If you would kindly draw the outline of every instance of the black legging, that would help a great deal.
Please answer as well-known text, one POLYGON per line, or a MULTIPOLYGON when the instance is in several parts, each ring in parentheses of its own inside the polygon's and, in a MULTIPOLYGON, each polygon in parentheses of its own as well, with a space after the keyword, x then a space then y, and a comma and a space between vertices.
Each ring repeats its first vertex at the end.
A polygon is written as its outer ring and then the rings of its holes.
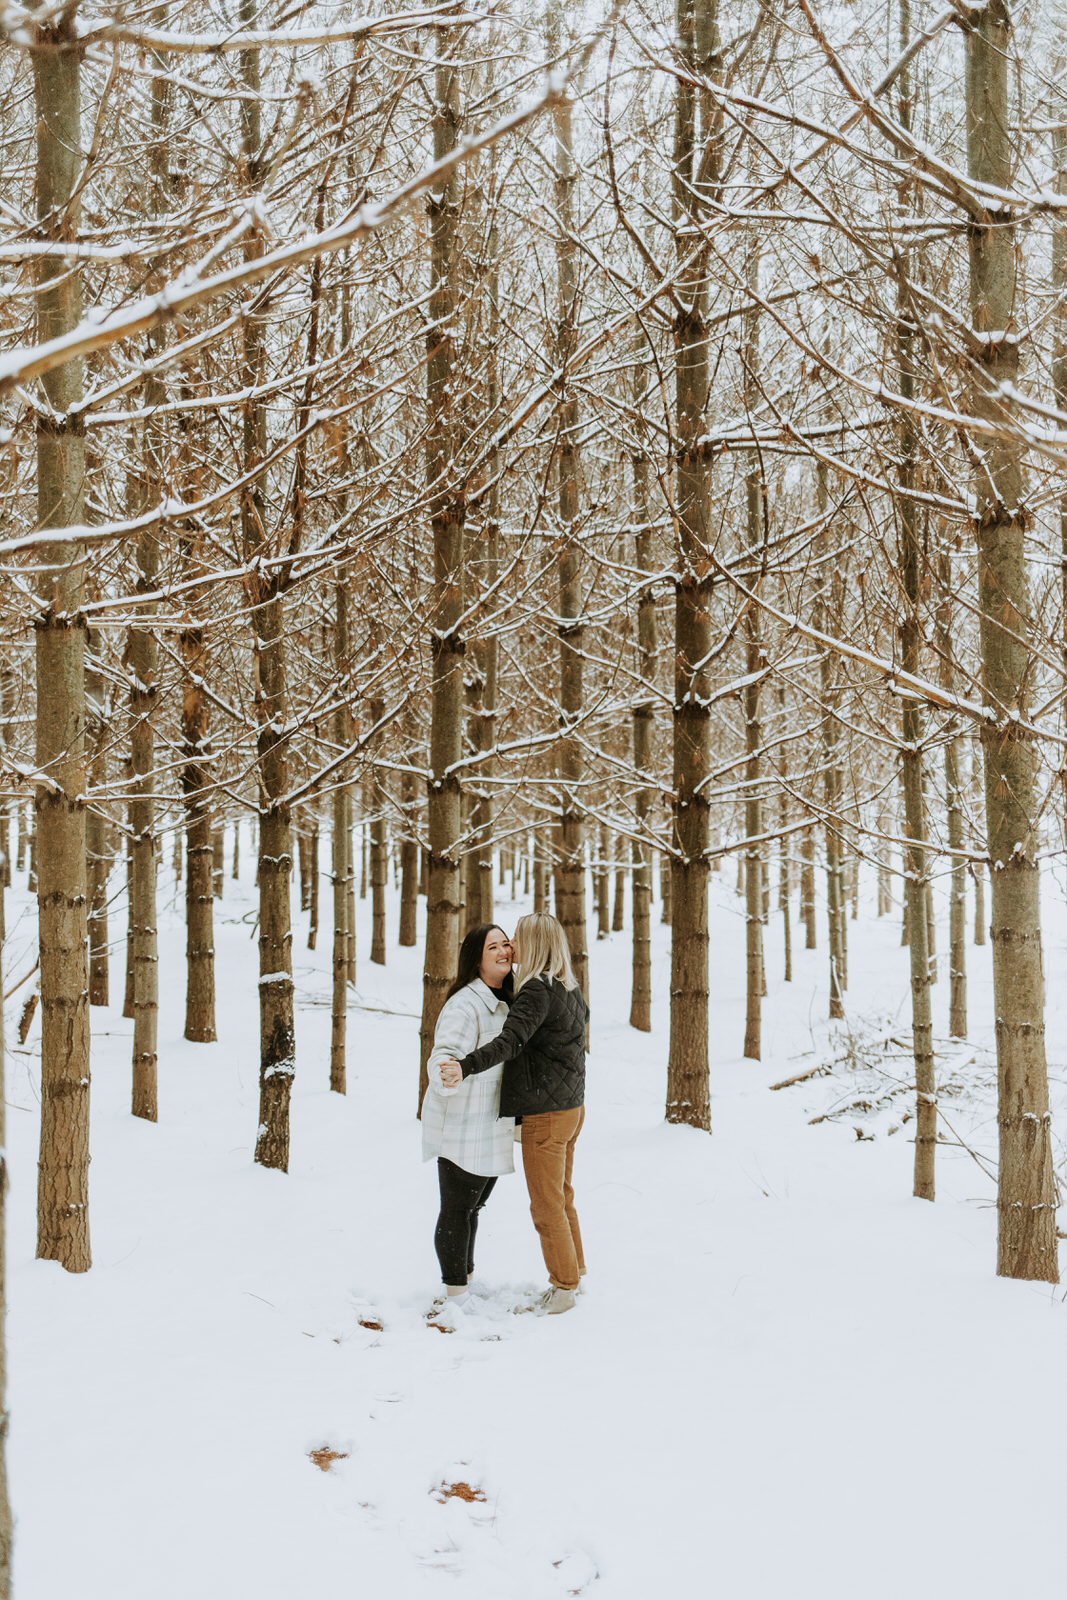
POLYGON ((495 1176, 486 1177, 469 1173, 448 1159, 439 1156, 440 1211, 434 1238, 434 1243, 441 1269, 443 1283, 449 1287, 464 1287, 474 1267, 474 1249, 479 1213, 498 1181, 495 1176))

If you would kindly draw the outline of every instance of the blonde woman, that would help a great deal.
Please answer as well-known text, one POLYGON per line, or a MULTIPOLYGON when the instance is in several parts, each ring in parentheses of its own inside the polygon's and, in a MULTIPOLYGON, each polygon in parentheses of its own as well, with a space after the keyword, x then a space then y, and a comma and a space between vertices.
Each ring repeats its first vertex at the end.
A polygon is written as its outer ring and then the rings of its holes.
POLYGON ((496 1038, 456 1060, 439 1062, 442 1084, 455 1087, 471 1076, 504 1065, 500 1096, 500 1116, 521 1118, 523 1163, 534 1225, 539 1236, 551 1283, 541 1302, 550 1315, 572 1310, 585 1266, 572 1185, 574 1149, 584 1121, 585 1033, 589 1010, 573 975, 565 935, 559 922, 552 915, 536 913, 519 919, 511 949, 518 975, 509 1015, 496 1038))

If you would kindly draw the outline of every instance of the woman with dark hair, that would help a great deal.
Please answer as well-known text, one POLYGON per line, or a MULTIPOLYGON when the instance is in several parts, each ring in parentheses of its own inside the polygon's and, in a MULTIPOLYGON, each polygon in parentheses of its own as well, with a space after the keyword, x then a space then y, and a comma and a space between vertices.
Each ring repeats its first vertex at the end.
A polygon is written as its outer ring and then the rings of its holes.
POLYGON ((499 1117, 502 1066, 450 1087, 442 1081, 440 1063, 460 1057, 494 1040, 504 1026, 510 1001, 512 957, 508 936, 496 925, 481 925, 469 931, 461 944, 457 973, 438 1018, 428 1067, 429 1085, 422 1107, 422 1160, 437 1159, 440 1190, 440 1210, 434 1240, 450 1307, 461 1313, 470 1309, 468 1285, 473 1273, 478 1214, 494 1188, 499 1175, 514 1172, 514 1117, 499 1117))

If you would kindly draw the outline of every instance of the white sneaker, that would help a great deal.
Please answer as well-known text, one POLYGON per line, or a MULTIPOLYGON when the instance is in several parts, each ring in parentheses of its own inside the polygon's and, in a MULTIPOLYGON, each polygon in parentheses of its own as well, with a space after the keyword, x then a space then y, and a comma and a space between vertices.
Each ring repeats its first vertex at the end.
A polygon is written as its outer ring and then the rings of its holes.
POLYGON ((549 1288, 541 1297, 540 1305, 544 1312, 550 1315, 559 1314, 574 1309, 576 1303, 574 1290, 555 1286, 549 1288))

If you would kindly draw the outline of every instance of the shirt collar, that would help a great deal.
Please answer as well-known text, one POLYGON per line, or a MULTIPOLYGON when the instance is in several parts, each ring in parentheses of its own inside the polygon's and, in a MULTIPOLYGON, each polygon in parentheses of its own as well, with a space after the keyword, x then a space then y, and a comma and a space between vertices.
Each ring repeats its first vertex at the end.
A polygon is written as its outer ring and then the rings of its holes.
POLYGON ((505 1003, 502 995, 495 994, 480 977, 476 976, 467 987, 489 1008, 495 1010, 498 1005, 505 1003))

